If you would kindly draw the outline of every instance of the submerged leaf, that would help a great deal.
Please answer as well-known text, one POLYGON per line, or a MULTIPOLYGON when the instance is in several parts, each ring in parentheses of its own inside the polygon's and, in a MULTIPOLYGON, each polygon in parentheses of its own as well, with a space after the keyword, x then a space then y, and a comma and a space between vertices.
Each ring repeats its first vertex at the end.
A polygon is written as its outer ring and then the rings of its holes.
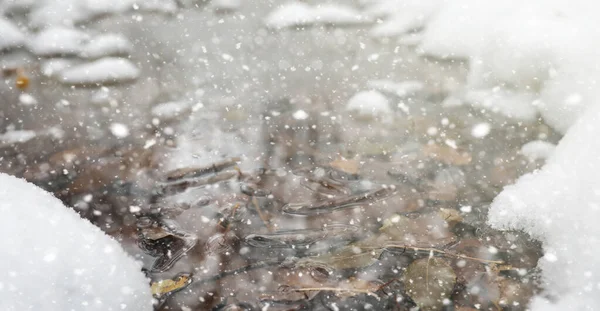
POLYGON ((165 296, 181 290, 187 287, 192 281, 191 274, 182 273, 171 279, 167 279, 158 281, 151 284, 151 289, 152 295, 156 298, 161 298, 165 296))
POLYGON ((416 260, 408 267, 406 272, 403 277, 403 281, 405 286, 406 292, 419 307, 424 310, 441 310, 444 305, 444 300, 449 298, 452 292, 456 282, 456 275, 448 263, 444 259, 433 257, 416 260))
POLYGON ((329 165, 333 168, 345 173, 349 174, 354 175, 358 174, 359 170, 359 166, 360 164, 358 160, 356 159, 347 159, 343 157, 338 157, 338 158, 329 163, 329 165))

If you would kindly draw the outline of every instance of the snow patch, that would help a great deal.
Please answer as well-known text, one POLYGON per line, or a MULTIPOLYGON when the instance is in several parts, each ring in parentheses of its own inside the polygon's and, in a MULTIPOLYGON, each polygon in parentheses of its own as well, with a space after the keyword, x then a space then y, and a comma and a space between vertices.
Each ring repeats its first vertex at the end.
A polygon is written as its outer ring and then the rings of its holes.
POLYGON ((535 0, 524 2, 515 0, 499 1, 458 0, 444 2, 426 28, 420 49, 426 54, 444 58, 468 58, 471 65, 467 89, 472 90, 502 87, 518 94, 532 94, 540 100, 535 108, 549 125, 563 133, 574 123, 588 104, 600 101, 600 92, 597 87, 597 82, 600 78, 600 67, 597 62, 600 43, 596 40, 600 35, 595 14, 600 8, 599 3, 582 0, 535 0), (579 100, 572 101, 574 93, 579 100))
POLYGON ((550 157, 556 148, 556 145, 552 144, 552 143, 540 140, 536 140, 527 143, 522 146, 520 152, 531 161, 541 160, 545 160, 550 157))
POLYGON ((290 1, 280 6, 269 13, 265 19, 265 25, 270 28, 279 29, 298 26, 322 24, 323 25, 350 25, 368 23, 372 22, 371 18, 364 15, 359 11, 349 6, 341 4, 328 3, 318 4, 314 6, 298 1, 290 1))
POLYGON ((31 52, 38 56, 44 56, 44 57, 60 55, 76 55, 81 52, 85 43, 89 40, 89 36, 83 32, 75 29, 62 26, 57 26, 49 28, 38 33, 31 39, 28 45, 31 52))
POLYGON ((60 58, 55 58, 53 59, 43 60, 40 65, 41 73, 48 77, 53 77, 58 76, 60 72, 71 67, 75 64, 75 60, 60 58))
POLYGON ((233 11, 238 9, 242 4, 241 0, 213 0, 211 1, 211 5, 215 10, 228 11, 233 11))
POLYGON ((24 45, 25 41, 25 35, 21 32, 19 28, 10 21, 0 16, 0 51, 7 50, 20 47, 24 45))
POLYGON ((491 129, 491 125, 490 124, 486 122, 482 122, 477 124, 472 127, 471 131, 471 135, 476 138, 482 138, 486 136, 490 133, 491 129))
POLYGON ((313 9, 313 13, 316 23, 331 25, 353 25, 373 22, 370 18, 364 15, 359 11, 349 6, 340 4, 326 3, 316 5, 313 9))
POLYGON ((397 96, 401 98, 409 97, 418 93, 424 89, 424 84, 419 81, 410 81, 396 82, 389 80, 371 80, 367 82, 367 86, 372 89, 385 93, 397 96))
POLYGON ((307 113, 303 110, 297 110, 297 111, 293 113, 293 118, 297 120, 304 120, 308 118, 309 117, 308 113, 307 113))
POLYGON ((423 28, 434 14, 440 5, 441 0, 382 0, 369 4, 365 9, 365 15, 372 16, 378 18, 383 18, 383 21, 374 26, 369 33, 372 37, 391 37, 400 35, 423 28))
POLYGON ((493 112, 498 113, 510 118, 526 121, 534 121, 539 113, 534 105, 536 98, 534 94, 523 92, 517 92, 500 88, 493 88, 495 89, 477 90, 468 91, 464 96, 463 100, 471 105, 475 107, 487 109, 493 112))
POLYGON ((178 101, 169 102, 161 103, 153 107, 151 111, 152 115, 159 118, 163 120, 170 120, 174 119, 178 117, 183 113, 191 109, 191 103, 187 102, 178 101))
POLYGON ((540 298, 533 301, 533 310, 591 310, 600 305, 600 297, 597 293, 596 285, 600 283, 600 267, 595 263, 600 253, 594 246, 600 242, 600 227, 597 222, 600 217, 600 183, 597 173, 600 169, 600 142, 597 138, 600 128, 600 106, 596 105, 591 108, 568 132, 548 159, 546 164, 540 171, 522 176, 515 185, 506 187, 494 201, 489 212, 489 222, 493 227, 501 229, 522 230, 543 242, 545 253, 551 255, 543 257, 538 263, 543 271, 544 288, 550 294, 560 298, 555 306, 540 298))
POLYGON ((33 106, 37 104, 38 103, 37 99, 30 94, 26 93, 23 93, 19 95, 19 102, 21 105, 28 106, 33 106))
POLYGON ((152 310, 152 298, 147 280, 141 271, 141 265, 126 254, 117 242, 67 207, 49 193, 23 180, 0 173, 0 212, 2 216, 0 220, 0 246, 2 253, 0 264, 5 268, 0 270, 0 279, 6 288, 0 287, 0 310, 122 310, 124 305, 129 310, 152 310), (107 248, 114 250, 109 256, 103 250, 107 248), (130 288, 127 294, 121 290, 125 287, 130 288))
POLYGON ((389 101, 384 95, 377 91, 372 90, 370 91, 362 91, 354 95, 347 103, 346 108, 348 111, 355 112, 362 116, 383 116, 392 112, 390 106, 389 101))
POLYGON ((89 63, 78 65, 63 71, 59 74, 59 79, 62 83, 69 84, 107 84, 127 82, 138 78, 139 74, 139 70, 129 59, 109 57, 97 60, 89 63))
POLYGON ((112 134, 113 135, 118 138, 124 138, 128 136, 129 136, 130 132, 129 128, 125 125, 121 123, 112 123, 110 126, 110 130, 112 134))
POLYGON ((88 44, 83 47, 80 56, 86 58, 97 58, 109 56, 129 55, 133 50, 133 46, 127 38, 119 34, 103 34, 93 38, 88 44))
POLYGON ((270 28, 280 29, 289 27, 307 25, 314 22, 315 18, 312 7, 306 3, 293 1, 284 4, 273 10, 265 19, 265 25, 270 28))
POLYGON ((2 134, 0 134, 0 140, 4 143, 22 143, 28 141, 37 136, 36 132, 31 130, 13 130, 2 134))

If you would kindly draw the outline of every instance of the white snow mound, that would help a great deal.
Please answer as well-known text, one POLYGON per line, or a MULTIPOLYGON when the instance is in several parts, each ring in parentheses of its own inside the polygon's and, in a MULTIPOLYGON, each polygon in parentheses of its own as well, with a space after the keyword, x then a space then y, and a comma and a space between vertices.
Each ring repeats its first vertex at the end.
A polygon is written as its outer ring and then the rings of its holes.
POLYGON ((273 10, 265 19, 265 23, 267 27, 279 29, 288 27, 306 25, 314 22, 315 18, 311 6, 305 3, 293 1, 294 2, 288 2, 273 10))
POLYGON ((291 1, 283 4, 269 13, 265 19, 265 25, 270 28, 279 29, 298 26, 313 25, 335 25, 339 26, 360 24, 372 22, 371 18, 363 14, 359 11, 349 6, 341 4, 328 3, 318 4, 314 6, 298 1, 291 1))
POLYGON ((548 293, 559 298, 558 303, 554 305, 540 298, 533 300, 533 311, 552 310, 595 310, 600 304, 600 267, 597 263, 600 251, 596 246, 600 241, 600 227, 598 223, 600 216, 600 180, 597 173, 600 169, 600 142, 597 138, 600 131, 600 106, 595 105, 571 128, 558 145, 544 167, 538 172, 525 175, 519 179, 515 185, 506 187, 494 201, 489 212, 489 222, 494 228, 523 230, 543 242, 545 254, 538 262, 543 271, 543 286, 548 293))
POLYGON ((82 49, 80 56, 86 58, 98 58, 108 56, 129 55, 133 50, 133 46, 127 38, 120 34, 102 34, 94 38, 86 45, 82 49))
POLYGON ((74 29, 62 26, 55 26, 42 31, 37 34, 30 40, 29 45, 31 52, 38 56, 74 55, 79 54, 83 48, 83 45, 89 40, 89 36, 84 32, 74 29))
POLYGON ((520 152, 531 161, 541 160, 545 160, 550 157, 556 148, 556 145, 546 141, 539 140, 535 140, 522 145, 520 152))
POLYGON ((147 280, 141 271, 141 266, 124 252, 119 244, 90 223, 82 219, 72 210, 66 207, 49 193, 23 180, 0 173, 0 212, 2 216, 0 220, 0 248, 3 252, 0 261, 0 306, 0 310, 39 310, 43 311, 82 310, 152 310, 152 298, 147 280))
POLYGON ((191 106, 191 103, 182 101, 172 101, 170 102, 161 103, 155 106, 151 110, 151 114, 154 116, 164 120, 170 120, 174 119, 178 117, 184 113, 190 110, 191 106))
POLYGON ((420 49, 426 54, 441 57, 470 59, 470 72, 467 85, 468 90, 502 87, 510 91, 533 94, 540 101, 535 108, 549 125, 563 133, 574 123, 589 103, 598 103, 600 99, 597 83, 600 78, 600 68, 598 58, 600 30, 597 26, 597 19, 594 13, 600 9, 600 3, 586 0, 540 0, 522 1, 512 0, 500 1, 456 0, 443 2, 426 28, 420 49))
POLYGON ((107 57, 89 63, 78 65, 63 71, 59 74, 59 79, 62 83, 69 84, 109 84, 126 82, 137 79, 139 75, 139 70, 132 62, 127 59, 121 58, 107 57))
POLYGON ((388 114, 392 112, 390 106, 389 101, 384 95, 377 91, 372 90, 368 91, 362 91, 354 95, 347 103, 346 108, 349 111, 353 111, 357 112, 360 116, 382 116, 388 114))
POLYGON ((25 42, 25 36, 19 29, 19 28, 10 21, 0 16, 0 51, 15 48, 22 46, 25 42))

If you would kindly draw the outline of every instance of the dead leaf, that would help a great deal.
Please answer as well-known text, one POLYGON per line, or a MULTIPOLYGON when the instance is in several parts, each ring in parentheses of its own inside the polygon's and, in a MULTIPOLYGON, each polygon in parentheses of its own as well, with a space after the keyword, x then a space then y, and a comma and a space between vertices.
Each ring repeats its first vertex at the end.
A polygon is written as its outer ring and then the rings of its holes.
POLYGON ((378 241, 383 244, 390 242, 394 242, 400 244, 410 245, 424 247, 440 247, 448 244, 456 239, 455 235, 450 231, 451 227, 448 221, 453 221, 454 218, 450 218, 442 213, 431 213, 421 215, 415 219, 400 215, 395 215, 383 221, 383 225, 380 229, 381 235, 378 241))
POLYGON ((454 288, 456 281, 456 275, 448 263, 444 259, 433 257, 416 260, 409 266, 403 276, 403 280, 407 295, 423 310, 441 310, 444 305, 444 300, 449 298, 454 288))
POLYGON ((450 165, 467 165, 471 162, 472 158, 471 154, 465 151, 459 149, 455 149, 449 146, 445 146, 434 144, 430 144, 423 146, 422 151, 426 156, 437 160, 450 165))
POLYGON ((151 284, 151 289, 152 295, 156 298, 160 298, 173 293, 181 290, 187 287, 192 282, 192 278, 190 274, 185 273, 181 273, 172 279, 167 279, 158 281, 151 284))
POLYGON ((342 172, 349 174, 354 175, 358 174, 360 165, 359 161, 355 158, 356 159, 347 159, 343 157, 339 156, 339 157, 329 163, 329 166, 342 172))

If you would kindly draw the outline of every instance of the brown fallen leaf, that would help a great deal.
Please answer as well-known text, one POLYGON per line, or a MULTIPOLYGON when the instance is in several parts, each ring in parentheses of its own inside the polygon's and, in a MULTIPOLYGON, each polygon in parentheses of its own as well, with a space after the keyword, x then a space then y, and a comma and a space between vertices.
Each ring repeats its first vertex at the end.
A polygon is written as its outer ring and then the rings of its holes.
POLYGON ((27 89, 30 83, 30 79, 27 77, 22 69, 17 69, 17 77, 15 83, 15 85, 18 89, 23 90, 27 89))
POLYGON ((359 171, 360 164, 357 158, 351 159, 347 159, 343 157, 339 156, 334 160, 329 163, 329 166, 342 172, 353 175, 358 175, 359 171))
POLYGON ((378 239, 380 244, 388 241, 392 241, 409 245, 414 245, 432 247, 440 247, 456 240, 456 236, 451 232, 452 224, 456 224, 456 215, 450 215, 450 211, 444 212, 437 212, 421 215, 416 218, 411 218, 401 215, 395 215, 383 221, 383 225, 379 230, 381 234, 378 239))
POLYGON ((454 288, 456 281, 456 275, 450 265, 444 259, 433 257, 416 260, 408 267, 402 279, 405 287, 406 293, 422 310, 441 310, 450 296, 454 288))
POLYGON ((433 144, 430 144, 423 146, 422 151, 425 156, 426 156, 450 165, 467 165, 471 162, 472 158, 471 154, 459 148, 455 149, 449 146, 433 144))

